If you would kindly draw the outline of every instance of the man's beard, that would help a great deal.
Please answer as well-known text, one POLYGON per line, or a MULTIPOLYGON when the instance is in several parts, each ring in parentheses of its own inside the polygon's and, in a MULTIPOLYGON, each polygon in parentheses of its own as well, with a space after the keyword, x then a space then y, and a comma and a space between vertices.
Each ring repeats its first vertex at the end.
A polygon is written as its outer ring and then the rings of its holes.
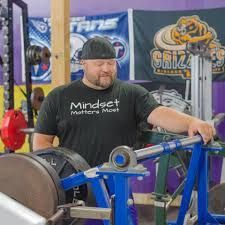
POLYGON ((92 80, 94 79, 88 79, 88 76, 87 79, 88 81, 94 85, 101 88, 101 89, 105 89, 109 88, 113 84, 116 77, 116 74, 111 74, 113 75, 104 76, 106 77, 102 76, 99 76, 98 79, 92 80))
POLYGON ((100 77, 95 81, 95 85, 106 89, 107 88, 111 86, 112 85, 115 78, 114 75, 112 76, 100 77))

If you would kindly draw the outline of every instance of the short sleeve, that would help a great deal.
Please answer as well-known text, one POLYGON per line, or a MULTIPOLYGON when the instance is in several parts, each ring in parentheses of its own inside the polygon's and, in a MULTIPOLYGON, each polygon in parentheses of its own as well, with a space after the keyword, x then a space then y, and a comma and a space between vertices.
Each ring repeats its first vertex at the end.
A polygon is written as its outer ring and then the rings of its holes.
POLYGON ((153 95, 144 88, 140 86, 136 86, 135 95, 136 96, 135 101, 135 109, 137 117, 140 123, 141 122, 147 122, 147 119, 151 112, 155 109, 161 105, 154 99, 153 95))
POLYGON ((35 132, 49 135, 56 135, 57 133, 57 120, 58 110, 57 106, 59 105, 58 99, 59 93, 58 94, 59 90, 57 89, 56 89, 51 92, 48 95, 43 102, 41 106, 40 113, 39 111, 37 122, 35 128, 35 132))

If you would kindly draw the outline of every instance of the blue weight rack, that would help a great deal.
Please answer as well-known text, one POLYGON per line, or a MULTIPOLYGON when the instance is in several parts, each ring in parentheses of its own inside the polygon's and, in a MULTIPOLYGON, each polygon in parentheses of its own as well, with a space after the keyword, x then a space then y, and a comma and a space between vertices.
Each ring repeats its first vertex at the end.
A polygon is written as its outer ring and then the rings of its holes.
POLYGON ((91 183, 92 189, 95 196, 98 207, 107 208, 111 208, 113 216, 112 220, 103 220, 104 225, 129 225, 133 224, 130 218, 130 214, 129 207, 132 202, 130 198, 130 183, 129 181, 131 177, 142 177, 148 174, 145 168, 142 167, 138 162, 147 159, 157 157, 164 154, 170 154, 175 151, 182 150, 187 150, 192 151, 192 155, 188 171, 179 213, 176 221, 168 222, 167 225, 180 225, 184 224, 184 219, 190 204, 191 196, 196 180, 198 191, 198 225, 219 224, 225 224, 225 215, 211 214, 208 210, 208 151, 222 151, 223 149, 219 147, 208 147, 203 145, 201 136, 194 136, 196 137, 182 139, 164 143, 154 146, 134 151, 126 146, 120 146, 112 151, 108 163, 102 166, 93 168, 87 171, 76 174, 61 180, 61 183, 64 190, 67 190, 85 183, 91 183))

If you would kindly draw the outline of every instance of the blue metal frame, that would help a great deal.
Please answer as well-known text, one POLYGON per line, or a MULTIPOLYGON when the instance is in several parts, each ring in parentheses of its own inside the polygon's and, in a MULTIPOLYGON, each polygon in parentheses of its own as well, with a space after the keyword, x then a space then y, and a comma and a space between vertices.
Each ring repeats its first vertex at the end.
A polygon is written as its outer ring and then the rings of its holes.
MULTIPOLYGON (((74 174, 66 178, 62 179, 61 180, 61 185, 65 191, 73 188, 74 187, 87 183, 91 183, 92 190, 94 194, 98 207, 107 208, 111 208, 110 199, 106 186, 103 179, 101 178, 104 178, 100 176, 96 173, 91 178, 86 175, 88 173, 84 172, 79 172, 81 173, 74 174)), ((103 220, 103 224, 106 225, 110 225, 110 221, 108 220, 103 220)), ((98 171, 98 167, 91 169, 92 170, 96 169, 96 171, 98 171)))
MULTIPOLYGON (((87 177, 87 173, 81 172, 68 177, 61 180, 61 184, 64 190, 67 190, 72 188, 89 182, 92 184, 92 188, 96 198, 97 203, 99 207, 107 208, 111 208, 110 197, 114 193, 115 205, 114 214, 115 216, 113 225, 131 225, 129 207, 130 187, 129 178, 132 177, 145 176, 147 172, 137 167, 128 169, 127 171, 116 171, 109 167, 101 167, 95 174, 95 176, 87 177)), ((204 147, 200 142, 188 147, 188 150, 193 150, 192 155, 188 171, 182 199, 177 221, 173 222, 168 222, 169 225, 181 225, 184 223, 184 219, 189 207, 192 191, 194 187, 195 181, 197 181, 198 193, 198 225, 215 224, 225 224, 225 215, 210 214, 208 211, 208 151, 220 151, 223 149, 219 147, 211 148, 204 147)), ((164 150, 161 154, 168 154, 175 151, 174 149, 170 151, 169 145, 165 143, 162 143, 164 150)), ((175 140, 176 149, 179 150, 181 146, 179 141, 175 140)), ((110 221, 108 220, 104 220, 104 225, 109 225, 110 221)))
POLYGON ((194 146, 192 155, 189 168, 188 170, 186 183, 184 188, 183 195, 179 212, 176 225, 177 224, 183 224, 186 213, 189 207, 189 205, 193 188, 194 188, 195 176, 198 172, 198 170, 200 166, 199 162, 201 157, 201 150, 200 145, 202 144, 196 144, 194 146))
POLYGON ((187 212, 190 203, 191 195, 194 185, 195 180, 197 179, 198 193, 198 225, 203 225, 214 224, 212 225, 221 224, 225 224, 225 215, 212 214, 208 212, 208 151, 214 151, 216 150, 220 152, 221 148, 206 148, 199 143, 194 145, 191 160, 188 171, 186 183, 184 189, 180 208, 177 220, 176 222, 168 222, 167 225, 180 225, 184 223, 184 218, 187 212))
POLYGON ((135 169, 131 171, 112 171, 103 169, 102 171, 101 170, 97 173, 103 177, 106 176, 108 177, 107 182, 109 184, 108 188, 110 193, 114 193, 115 207, 114 212, 115 216, 113 225, 131 225, 135 224, 134 218, 130 215, 130 211, 129 202, 131 191, 130 182, 130 178, 133 177, 138 177, 142 176, 143 178, 146 174, 146 171, 141 172, 137 170, 135 172, 135 169))

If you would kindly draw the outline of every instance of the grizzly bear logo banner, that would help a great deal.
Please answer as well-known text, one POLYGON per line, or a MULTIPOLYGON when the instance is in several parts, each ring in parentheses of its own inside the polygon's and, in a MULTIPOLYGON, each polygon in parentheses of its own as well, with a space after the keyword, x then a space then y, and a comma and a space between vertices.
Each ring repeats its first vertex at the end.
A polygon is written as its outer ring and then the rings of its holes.
POLYGON ((187 43, 202 43, 208 46, 212 62, 212 66, 213 80, 225 80, 225 74, 224 70, 225 62, 225 31, 223 21, 225 21, 225 9, 218 9, 191 11, 164 12, 148 11, 134 11, 134 34, 135 78, 139 80, 148 80, 166 83, 180 83, 184 84, 186 80, 191 79, 191 55, 187 48, 187 43))

